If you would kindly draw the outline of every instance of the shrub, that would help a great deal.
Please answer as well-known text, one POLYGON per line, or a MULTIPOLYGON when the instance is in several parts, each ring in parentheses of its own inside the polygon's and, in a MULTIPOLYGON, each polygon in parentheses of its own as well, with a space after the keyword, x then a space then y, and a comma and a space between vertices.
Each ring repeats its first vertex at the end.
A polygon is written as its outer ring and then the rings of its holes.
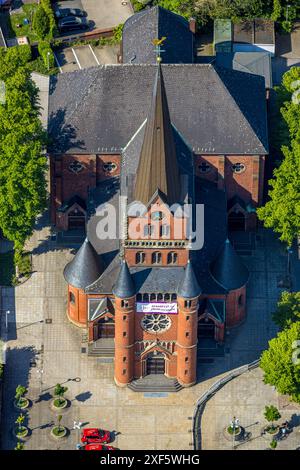
POLYGON ((272 449, 276 449, 277 446, 277 442, 274 438, 270 443, 270 448, 272 449))
POLYGON ((47 15, 49 19, 49 23, 50 27, 49 36, 50 39, 57 35, 57 27, 54 14, 51 3, 51 0, 41 0, 40 2, 47 15))
POLYGON ((114 30, 114 34, 113 38, 116 43, 120 43, 122 39, 122 35, 124 23, 120 23, 114 30))
POLYGON ((39 38, 44 39, 49 34, 50 30, 50 22, 49 17, 42 5, 40 5, 39 5, 34 15, 33 20, 33 27, 37 34, 39 38))
POLYGON ((284 21, 281 23, 283 31, 287 33, 291 33, 292 29, 292 25, 291 21, 284 21))
POLYGON ((40 55, 43 59, 44 63, 47 68, 49 67, 49 69, 54 67, 55 65, 55 60, 53 51, 49 42, 44 40, 45 41, 40 41, 38 45, 38 50, 40 55))

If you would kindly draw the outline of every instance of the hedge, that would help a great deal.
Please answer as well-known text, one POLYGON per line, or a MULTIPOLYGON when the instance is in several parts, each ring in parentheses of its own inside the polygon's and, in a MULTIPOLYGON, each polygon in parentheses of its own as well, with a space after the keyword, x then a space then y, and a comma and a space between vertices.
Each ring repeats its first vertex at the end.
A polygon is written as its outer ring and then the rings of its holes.
POLYGON ((55 61, 54 54, 51 48, 51 46, 49 42, 45 40, 38 42, 38 50, 41 57, 42 57, 46 67, 48 67, 48 63, 49 65, 49 69, 53 68, 55 65, 55 61))
POLYGON ((47 14, 49 18, 50 26, 49 39, 53 38, 57 33, 57 27, 53 10, 51 4, 51 0, 41 0, 40 3, 43 8, 47 14))

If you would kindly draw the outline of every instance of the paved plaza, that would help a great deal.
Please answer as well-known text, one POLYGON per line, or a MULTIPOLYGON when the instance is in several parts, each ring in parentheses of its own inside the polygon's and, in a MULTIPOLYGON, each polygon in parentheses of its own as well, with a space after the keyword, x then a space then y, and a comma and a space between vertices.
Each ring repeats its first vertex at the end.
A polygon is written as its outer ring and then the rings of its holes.
MULTIPOLYGON (((2 449, 12 449, 16 443, 11 432, 17 415, 12 403, 16 386, 21 383, 29 388, 28 396, 32 401, 32 406, 27 413, 27 424, 31 430, 31 435, 26 444, 26 449, 74 449, 79 439, 79 430, 72 430, 74 421, 79 421, 90 427, 100 426, 111 431, 114 437, 113 445, 121 449, 151 449, 155 450, 182 449, 192 449, 192 417, 197 399, 218 379, 232 369, 257 359, 269 340, 276 332, 271 320, 271 312, 274 308, 280 291, 277 286, 277 280, 285 273, 286 257, 281 246, 270 232, 261 232, 254 257, 244 259, 251 271, 248 301, 248 318, 241 327, 230 331, 227 337, 224 357, 215 359, 213 363, 199 364, 198 379, 199 383, 194 387, 160 397, 136 393, 126 388, 121 389, 116 387, 113 380, 113 363, 102 358, 88 357, 82 350, 85 332, 70 324, 66 318, 66 285, 62 274, 64 265, 73 257, 74 249, 59 248, 51 238, 46 215, 40 221, 28 246, 33 253, 33 274, 29 280, 16 288, 3 288, 3 310, 10 309, 7 360, 4 388, 4 407, 2 416, 1 441, 2 449), (68 438, 58 442, 51 439, 50 430, 57 417, 50 407, 54 386, 58 383, 64 383, 68 388, 66 395, 71 404, 63 413, 62 423, 71 430, 68 438)), ((221 426, 231 418, 234 411, 247 426, 259 415, 261 420, 263 405, 276 399, 274 391, 262 383, 260 369, 250 372, 249 387, 246 375, 233 381, 221 391, 208 404, 202 420, 203 448, 216 448, 221 446, 217 436, 221 426), (243 387, 234 393, 235 385, 241 382, 243 387), (235 393, 240 393, 243 399, 237 401, 235 393), (217 412, 219 403, 223 403, 221 413, 217 412), (222 414, 221 424, 215 417, 222 414), (257 408, 253 414, 253 402, 257 408)))

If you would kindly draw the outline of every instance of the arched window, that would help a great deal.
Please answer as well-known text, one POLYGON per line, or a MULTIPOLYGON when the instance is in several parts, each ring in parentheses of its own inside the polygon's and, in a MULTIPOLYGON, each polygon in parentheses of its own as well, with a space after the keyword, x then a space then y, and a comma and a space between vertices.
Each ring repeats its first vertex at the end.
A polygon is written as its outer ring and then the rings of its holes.
POLYGON ((170 226, 168 225, 164 224, 160 226, 160 236, 168 237, 170 233, 170 226))
POLYGON ((174 292, 171 296, 171 299, 172 301, 177 299, 177 296, 174 292))
POLYGON ((161 264, 161 253, 159 252, 154 252, 152 255, 152 264, 161 264))
POLYGON ((157 300, 160 301, 164 300, 163 299, 163 294, 159 293, 157 296, 157 300))
POLYGON ((149 295, 147 294, 143 294, 143 301, 145 302, 149 302, 149 295))
POLYGON ((170 299, 170 294, 166 293, 164 296, 164 301, 169 301, 170 299))
POLYGON ((142 294, 137 294, 136 300, 139 302, 142 301, 142 294))
POLYGON ((176 252, 169 252, 167 258, 167 263, 170 264, 176 264, 178 259, 178 256, 176 252))
POLYGON ((240 307, 243 306, 243 295, 240 295, 238 299, 238 304, 240 307))
POLYGON ((155 293, 151 293, 153 294, 150 294, 150 301, 154 301, 153 300, 155 301, 156 299, 156 294, 155 293))
POLYGON ((136 264, 143 264, 145 261, 145 253, 143 252, 137 252, 136 255, 136 264))
POLYGON ((117 164, 113 162, 107 162, 102 165, 102 168, 104 172, 110 173, 114 172, 117 168, 117 164))

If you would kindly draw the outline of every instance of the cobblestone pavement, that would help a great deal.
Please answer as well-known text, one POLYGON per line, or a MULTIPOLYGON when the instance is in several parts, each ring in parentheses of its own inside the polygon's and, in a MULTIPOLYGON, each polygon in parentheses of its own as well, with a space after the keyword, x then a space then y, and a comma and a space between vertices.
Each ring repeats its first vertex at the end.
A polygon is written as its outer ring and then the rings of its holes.
MULTIPOLYGON (((199 383, 194 387, 160 397, 146 397, 127 388, 121 389, 115 386, 113 380, 113 363, 105 363, 100 359, 88 357, 81 350, 82 332, 66 320, 66 286, 62 273, 64 265, 74 256, 71 249, 58 249, 50 239, 50 231, 45 218, 40 221, 27 249, 33 250, 33 275, 26 283, 20 286, 3 290, 3 309, 10 308, 7 360, 4 388, 4 405, 1 433, 3 449, 10 449, 16 446, 12 431, 17 414, 12 405, 15 388, 19 383, 29 387, 28 396, 34 404, 27 413, 27 423, 32 432, 25 449, 74 449, 79 438, 79 431, 72 430, 74 419, 92 427, 99 426, 110 430, 115 437, 113 445, 121 449, 191 449, 192 435, 192 416, 197 398, 222 375, 232 369, 256 359, 275 332, 270 320, 270 314, 278 297, 277 276, 282 276, 285 268, 285 256, 280 246, 269 232, 264 232, 254 256, 246 260, 251 270, 248 304, 248 319, 240 328, 229 332, 225 357, 216 359, 213 364, 201 364, 198 371, 199 383), (57 418, 50 406, 54 386, 58 383, 65 383, 68 388, 66 395, 71 405, 63 413, 62 423, 71 430, 68 438, 58 442, 51 439, 50 429, 57 418)), ((256 402, 259 409, 263 407, 261 395, 254 397, 255 386, 251 400, 245 400, 236 411, 242 421, 246 423, 251 403, 256 402)), ((205 432, 214 437, 218 423, 203 420, 205 432)), ((227 399, 228 407, 223 410, 225 421, 231 417, 233 404, 228 394, 227 399)), ((269 389, 261 384, 261 377, 252 371, 262 389, 269 389)), ((248 397, 248 389, 246 381, 244 394, 248 397)))

